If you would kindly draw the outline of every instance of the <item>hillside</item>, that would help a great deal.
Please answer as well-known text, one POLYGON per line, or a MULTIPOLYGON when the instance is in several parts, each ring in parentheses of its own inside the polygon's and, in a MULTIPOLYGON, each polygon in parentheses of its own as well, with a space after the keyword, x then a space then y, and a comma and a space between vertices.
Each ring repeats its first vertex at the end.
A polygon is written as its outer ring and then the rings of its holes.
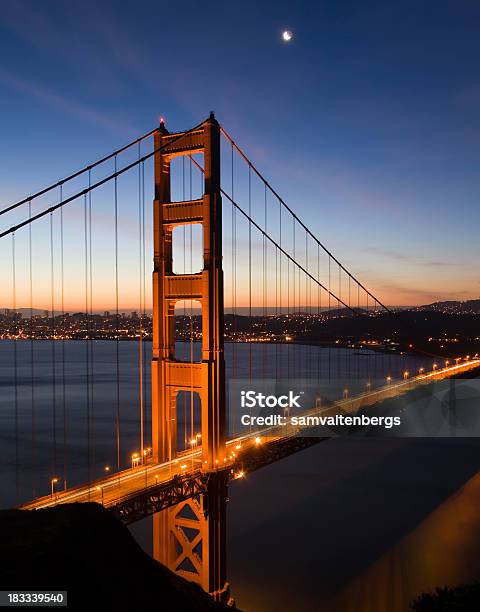
POLYGON ((125 610, 140 612, 147 610, 190 612, 209 612, 232 609, 216 603, 198 586, 177 576, 143 552, 128 530, 100 505, 89 503, 85 504, 65 504, 49 509, 33 511, 7 510, 0 511, 0 539, 2 553, 0 557, 0 589, 19 590, 52 589, 68 591, 68 609, 83 610, 125 610))

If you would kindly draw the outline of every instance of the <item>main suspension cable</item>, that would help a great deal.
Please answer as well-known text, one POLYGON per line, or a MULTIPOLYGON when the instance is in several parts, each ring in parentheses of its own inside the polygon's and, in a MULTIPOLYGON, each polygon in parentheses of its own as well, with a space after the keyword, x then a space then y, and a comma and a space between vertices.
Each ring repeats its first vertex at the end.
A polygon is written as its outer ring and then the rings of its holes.
POLYGON ((113 158, 119 154, 126 151, 132 146, 148 138, 157 132, 160 129, 157 127, 142 136, 118 149, 112 153, 90 164, 62 179, 13 204, 8 206, 0 211, 0 216, 13 210, 20 206, 29 202, 59 187, 85 173, 113 158))
POLYGON ((0 233, 0 238, 10 234, 27 225, 53 212, 59 208, 66 205, 82 196, 86 195, 91 191, 105 184, 111 180, 116 178, 157 154, 183 138, 187 135, 201 128, 205 122, 205 120, 200 123, 191 129, 181 133, 167 143, 125 166, 119 170, 115 169, 114 173, 107 176, 86 188, 78 192, 58 203, 15 225, 0 233))

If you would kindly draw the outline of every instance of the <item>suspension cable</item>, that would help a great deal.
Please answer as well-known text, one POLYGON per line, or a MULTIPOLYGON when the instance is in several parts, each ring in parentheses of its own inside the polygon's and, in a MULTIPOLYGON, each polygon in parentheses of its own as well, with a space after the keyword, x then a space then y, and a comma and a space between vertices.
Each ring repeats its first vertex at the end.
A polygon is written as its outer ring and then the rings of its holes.
MULTIPOLYGON (((370 291, 352 274, 343 265, 323 244, 311 231, 287 204, 255 166, 221 125, 220 127, 221 131, 225 137, 237 151, 245 161, 257 175, 266 185, 271 192, 285 208, 322 249, 343 269, 345 273, 351 277, 364 290, 373 298, 376 299, 370 291)), ((377 300, 378 304, 382 306, 387 312, 392 312, 388 307, 381 302, 377 300)))
POLYGON ((192 128, 179 134, 167 143, 146 154, 139 159, 125 166, 119 170, 115 169, 114 173, 107 176, 86 188, 78 192, 58 203, 15 225, 0 233, 0 238, 10 234, 40 218, 77 199, 82 196, 114 179, 157 154, 183 138, 187 135, 201 128, 205 120, 192 128))
POLYGON ((119 154, 126 151, 132 146, 148 138, 157 132, 160 129, 157 127, 142 136, 102 158, 90 164, 62 179, 13 204, 8 206, 0 211, 0 216, 11 211, 20 206, 31 201, 72 180, 113 158, 119 154))

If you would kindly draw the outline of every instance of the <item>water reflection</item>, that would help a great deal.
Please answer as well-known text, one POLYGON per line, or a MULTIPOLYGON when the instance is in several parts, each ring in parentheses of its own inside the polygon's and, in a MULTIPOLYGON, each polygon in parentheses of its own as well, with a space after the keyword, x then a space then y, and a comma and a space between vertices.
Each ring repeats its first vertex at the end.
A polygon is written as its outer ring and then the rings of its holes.
POLYGON ((409 603, 420 592, 445 583, 454 585, 479 577, 480 564, 477 551, 480 544, 480 517, 476 516, 480 492, 480 484, 462 486, 479 471, 479 439, 380 439, 350 438, 330 440, 257 472, 247 479, 231 486, 229 508, 228 569, 234 595, 241 609, 258 612, 277 612, 281 610, 336 612, 354 610, 374 612, 407 611, 409 603))
POLYGON ((480 540, 480 519, 478 513, 480 501, 480 475, 476 475, 456 493, 442 504, 413 531, 351 582, 342 592, 327 603, 325 608, 332 612, 405 612, 409 610, 409 605, 421 592, 434 591, 437 586, 453 586, 477 580, 480 574, 480 558, 478 551, 480 540))

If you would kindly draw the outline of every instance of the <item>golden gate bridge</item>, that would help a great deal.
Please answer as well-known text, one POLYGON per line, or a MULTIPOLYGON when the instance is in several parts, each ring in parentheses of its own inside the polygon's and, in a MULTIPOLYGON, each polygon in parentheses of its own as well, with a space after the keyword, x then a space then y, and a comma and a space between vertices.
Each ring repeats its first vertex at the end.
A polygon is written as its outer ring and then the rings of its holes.
MULTIPOLYGON (((10 295, 12 321, 9 337, 13 379, 12 413, 16 491, 23 509, 39 509, 62 503, 94 501, 103 504, 126 524, 154 515, 154 556, 176 572, 196 582, 219 599, 228 599, 225 546, 227 483, 324 439, 306 428, 287 429, 277 426, 234 431, 227 415, 227 367, 230 379, 283 378, 286 360, 287 379, 302 376, 312 356, 297 354, 291 330, 303 327, 307 335, 311 321, 354 316, 366 322, 391 311, 331 253, 273 187, 211 113, 208 119, 184 132, 169 133, 162 120, 159 126, 114 152, 0 211, 7 223, 0 237, 11 258, 10 295), (114 252, 109 272, 114 283, 114 353, 112 413, 107 425, 99 420, 96 375, 100 366, 95 325, 96 291, 102 293, 101 283, 94 283, 97 267, 105 266, 105 254, 97 260, 93 254, 96 240, 114 252), (81 459, 75 456, 79 429, 72 426, 66 369, 71 366, 65 344, 69 338, 68 291, 83 298, 84 371, 80 381, 85 403, 82 430, 86 445, 81 459), (135 318, 133 338, 138 345, 135 375, 138 398, 126 401, 122 396, 122 371, 120 340, 124 338, 121 296, 122 258, 130 272, 126 284, 135 282, 139 315, 135 318), (132 180, 122 200, 137 204, 136 236, 121 243, 120 206, 124 176, 132 180), (147 190, 145 179, 150 163, 153 176, 153 277, 147 281, 147 190), (35 307, 35 277, 49 285, 47 328, 39 334, 35 307), (65 252, 68 247, 65 212, 77 205, 74 222, 78 245, 72 272, 67 274, 65 252), (106 428, 113 442, 116 467, 99 463, 96 438, 99 428, 106 428), (42 381, 46 364, 36 363, 36 340, 50 343, 51 374, 47 390, 42 381), (97 196, 112 201, 110 221, 95 235, 95 209, 97 196), (42 481, 32 476, 31 493, 21 492, 22 464, 34 473, 47 446, 48 462, 39 469, 42 481), (83 480, 70 476, 72 459, 87 467, 83 480), (152 316, 151 355, 146 328, 150 286, 152 316), (252 352, 255 342, 275 347, 259 359, 252 352), (29 394, 20 389, 19 381, 25 368, 30 372, 29 394), (45 415, 39 413, 47 401, 52 429, 41 432, 45 415), (30 300, 28 317, 16 316, 20 299, 30 300), (182 311, 186 326, 179 344, 177 320, 182 311), (280 330, 273 334, 265 323, 270 318, 280 321, 280 330), (225 336, 231 341, 230 363, 225 363, 225 336), (136 441, 125 432, 136 419, 136 441), (46 263, 43 277, 35 267, 43 256, 46 263), (139 268, 133 275, 128 260, 135 257, 139 268), (29 443, 25 450, 19 440, 28 431, 29 443), (248 346, 240 360, 239 346, 248 346), (277 348, 286 345, 286 357, 277 348), (106 232, 114 232, 110 244, 106 232), (254 313, 263 315, 258 324, 254 313), (53 194, 56 201, 44 203, 53 194), (242 317, 247 328, 239 328, 242 317), (193 323, 200 319, 200 331, 193 323)), ((430 382, 475 369, 480 361, 471 356, 451 363, 428 358, 417 374, 400 368, 386 341, 383 351, 370 354, 365 368, 359 369, 345 354, 347 376, 360 382, 325 406, 321 401, 305 408, 304 415, 352 413, 430 382)), ((328 378, 338 376, 328 346, 328 378)), ((318 358, 317 378, 325 376, 318 358)))

